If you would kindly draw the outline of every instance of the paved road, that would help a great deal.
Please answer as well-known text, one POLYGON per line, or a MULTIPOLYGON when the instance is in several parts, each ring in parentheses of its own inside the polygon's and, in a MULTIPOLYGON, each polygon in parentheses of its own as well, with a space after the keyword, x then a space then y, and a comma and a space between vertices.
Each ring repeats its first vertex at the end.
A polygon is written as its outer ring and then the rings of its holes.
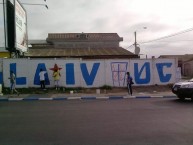
POLYGON ((48 101, 30 101, 8 102, 0 102, 0 145, 193 145, 193 103, 190 101, 181 102, 174 98, 167 99, 163 98, 152 98, 150 99, 133 99, 111 100, 88 100, 48 101))

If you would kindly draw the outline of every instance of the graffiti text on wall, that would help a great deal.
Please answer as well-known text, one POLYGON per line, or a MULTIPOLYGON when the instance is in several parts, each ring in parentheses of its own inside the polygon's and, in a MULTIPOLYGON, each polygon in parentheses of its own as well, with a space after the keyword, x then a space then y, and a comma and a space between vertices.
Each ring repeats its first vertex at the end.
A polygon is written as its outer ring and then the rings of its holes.
MULTIPOLYGON (((150 63, 150 62, 137 63, 133 63, 133 70, 129 70, 128 63, 129 62, 111 62, 110 64, 112 80, 112 86, 125 86, 126 84, 126 72, 129 71, 133 76, 135 84, 141 85, 150 83, 152 78, 152 67, 150 63)), ((80 70, 82 78, 87 86, 92 86, 95 82, 97 74, 98 75, 102 75, 98 73, 101 66, 102 66, 101 63, 95 63, 93 62, 91 66, 92 66, 90 71, 88 70, 87 63, 80 63, 80 70)), ((163 63, 159 62, 155 64, 155 68, 158 76, 161 83, 165 83, 170 82, 171 79, 173 74, 172 73, 168 73, 164 70, 167 69, 172 69, 173 66, 171 62, 165 62, 163 63)), ((64 71, 66 77, 61 78, 61 81, 64 81, 67 86, 70 85, 74 85, 78 82, 75 81, 80 81, 80 79, 76 80, 75 73, 75 67, 74 63, 66 63, 65 65, 65 69, 61 70, 64 71)), ((10 70, 12 70, 16 75, 16 84, 19 85, 26 85, 27 83, 27 75, 25 76, 19 76, 21 75, 17 73, 17 63, 10 63, 10 70)), ((40 69, 43 69, 43 71, 48 71, 50 70, 46 67, 46 63, 40 63, 36 65, 36 70, 34 73, 33 80, 33 84, 36 85, 40 85, 39 75, 40 69)), ((45 74, 45 79, 46 85, 50 85, 50 79, 48 73, 45 74)), ((105 73, 102 74, 105 75, 105 73)))

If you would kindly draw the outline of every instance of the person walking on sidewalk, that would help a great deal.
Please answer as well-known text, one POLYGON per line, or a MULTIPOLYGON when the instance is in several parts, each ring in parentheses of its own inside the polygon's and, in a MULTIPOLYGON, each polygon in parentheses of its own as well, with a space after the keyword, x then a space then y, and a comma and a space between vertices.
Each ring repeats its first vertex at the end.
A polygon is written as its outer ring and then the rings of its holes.
POLYGON ((59 88, 59 82, 61 74, 60 75, 59 68, 58 70, 54 70, 53 74, 55 86, 55 89, 58 90, 59 88))
POLYGON ((46 90, 45 87, 45 75, 47 72, 42 70, 41 68, 40 70, 40 74, 39 72, 40 80, 41 89, 46 90))
POLYGON ((9 77, 11 85, 10 86, 11 93, 12 95, 15 91, 19 97, 19 92, 17 91, 15 87, 16 83, 16 77, 13 71, 11 71, 10 74, 10 79, 9 77))
POLYGON ((134 84, 133 81, 132 77, 130 76, 130 72, 127 72, 127 83, 128 95, 129 93, 132 97, 132 84, 134 84))

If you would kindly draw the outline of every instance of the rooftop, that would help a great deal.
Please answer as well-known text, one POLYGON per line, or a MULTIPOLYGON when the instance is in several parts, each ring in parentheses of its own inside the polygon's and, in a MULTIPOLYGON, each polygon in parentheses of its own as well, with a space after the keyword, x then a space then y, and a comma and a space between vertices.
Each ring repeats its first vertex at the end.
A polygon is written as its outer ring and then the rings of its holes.
POLYGON ((123 41, 123 38, 121 37, 116 33, 49 33, 48 36, 47 41, 56 40, 72 40, 79 41, 77 40, 85 41, 83 40, 88 41, 123 41))
POLYGON ((113 48, 93 48, 95 49, 89 48, 66 48, 68 49, 60 48, 56 48, 52 49, 50 48, 44 49, 46 48, 38 49, 29 49, 29 52, 24 55, 27 57, 63 57, 61 58, 65 57, 82 58, 82 57, 91 58, 128 58, 137 58, 138 56, 134 54, 129 51, 128 51, 121 47, 117 47, 113 48))

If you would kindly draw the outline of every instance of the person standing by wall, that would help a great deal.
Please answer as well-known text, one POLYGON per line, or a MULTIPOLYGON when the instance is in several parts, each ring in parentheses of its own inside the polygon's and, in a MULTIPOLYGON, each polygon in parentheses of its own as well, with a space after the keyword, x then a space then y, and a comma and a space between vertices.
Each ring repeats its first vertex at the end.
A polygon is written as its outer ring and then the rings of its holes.
POLYGON ((53 75, 54 79, 55 89, 58 90, 59 88, 59 82, 61 74, 60 75, 59 69, 55 70, 54 69, 53 75))
POLYGON ((132 84, 134 84, 133 81, 132 77, 130 76, 130 72, 127 72, 127 83, 128 95, 129 93, 132 97, 132 84))
POLYGON ((45 73, 47 73, 47 72, 42 70, 41 68, 40 70, 40 74, 39 72, 40 80, 41 89, 45 90, 45 73))
POLYGON ((11 93, 12 95, 15 91, 19 97, 19 92, 17 91, 15 87, 16 83, 16 77, 13 71, 11 71, 10 74, 10 79, 9 77, 10 81, 11 86, 10 84, 10 86, 11 93))

